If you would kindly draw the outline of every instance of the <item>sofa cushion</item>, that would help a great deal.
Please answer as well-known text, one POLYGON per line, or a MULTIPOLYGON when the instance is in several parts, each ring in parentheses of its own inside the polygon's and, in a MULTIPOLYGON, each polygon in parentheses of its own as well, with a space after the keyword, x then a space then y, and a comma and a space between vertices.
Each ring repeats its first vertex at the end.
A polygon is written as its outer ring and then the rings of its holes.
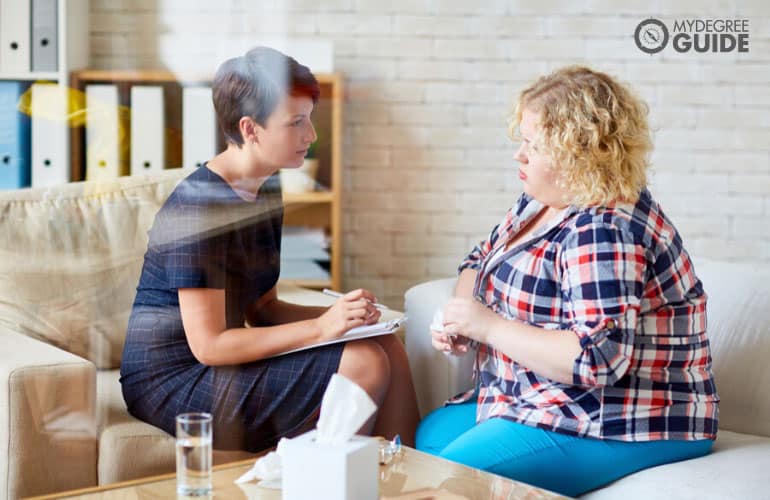
POLYGON ((767 389, 770 385, 770 335, 770 271, 750 265, 702 260, 695 260, 695 271, 701 280, 708 295, 707 308, 708 325, 707 329, 712 349, 713 369, 718 393, 721 399, 719 407, 719 429, 770 437, 770 400, 767 396, 767 389))
POLYGON ((690 499, 700 500, 733 498, 738 499, 764 497, 767 493, 768 483, 765 474, 770 468, 770 438, 750 435, 720 430, 711 454, 700 458, 673 463, 647 469, 625 477, 603 488, 582 496, 585 500, 605 500, 622 498, 624 500, 646 500, 651 498, 690 499))
POLYGON ((11 329, 49 343, 94 362, 98 368, 113 368, 119 366, 125 331, 147 243, 147 233, 156 213, 176 184, 189 170, 175 169, 151 176, 117 178, 111 181, 78 182, 52 188, 28 189, 0 193, 0 240, 4 242, 0 254, 0 321, 11 329))
MULTIPOLYGON (((175 471, 175 443, 173 437, 162 430, 135 418, 128 413, 122 395, 119 380, 119 370, 102 370, 97 372, 97 414, 99 438, 98 463, 98 483, 101 485, 175 471)), ((260 456, 245 451, 213 450, 213 461, 214 465, 260 456)))

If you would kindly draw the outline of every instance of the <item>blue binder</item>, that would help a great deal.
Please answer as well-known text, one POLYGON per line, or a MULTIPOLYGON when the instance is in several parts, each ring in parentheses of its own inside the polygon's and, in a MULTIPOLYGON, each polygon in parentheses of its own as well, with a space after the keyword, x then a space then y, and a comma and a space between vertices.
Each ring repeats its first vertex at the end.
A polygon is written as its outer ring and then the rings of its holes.
POLYGON ((27 83, 18 81, 0 81, 0 189, 16 189, 29 186, 31 175, 30 122, 29 116, 19 111, 18 106, 20 98, 26 89, 27 83))

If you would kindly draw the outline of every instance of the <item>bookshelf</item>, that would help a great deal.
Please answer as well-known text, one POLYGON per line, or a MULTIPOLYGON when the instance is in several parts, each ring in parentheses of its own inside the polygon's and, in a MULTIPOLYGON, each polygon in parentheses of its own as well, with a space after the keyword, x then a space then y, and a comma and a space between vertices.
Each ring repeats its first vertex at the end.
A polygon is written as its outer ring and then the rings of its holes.
POLYGON ((26 67, 20 69, 15 61, 10 67, 2 61, 8 60, 0 56, 0 80, 41 81, 67 83, 70 72, 88 66, 89 62, 89 0, 38 0, 35 5, 29 0, 19 0, 12 2, 6 2, 0 11, 0 32, 5 26, 5 33, 0 33, 1 50, 9 51, 5 44, 16 44, 16 51, 20 51, 26 60, 26 67), (49 39, 53 34, 50 29, 41 31, 34 25, 36 16, 40 15, 40 7, 44 8, 43 15, 53 15, 55 19, 55 36, 49 39), (41 64, 34 59, 38 47, 50 47, 55 43, 55 60, 47 60, 41 64), (44 70, 35 70, 32 66, 42 66, 44 70), (13 29, 19 26, 24 26, 20 31, 13 29))
MULTIPOLYGON (((314 289, 331 288, 339 290, 342 284, 342 250, 341 205, 342 179, 341 165, 342 145, 343 79, 339 73, 316 74, 321 90, 321 95, 313 113, 313 123, 320 132, 316 153, 319 163, 316 180, 321 190, 298 193, 284 193, 284 227, 299 226, 323 230, 329 241, 329 279, 282 279, 281 282, 314 289)), ((187 86, 209 85, 213 76, 205 74, 179 74, 161 70, 109 70, 85 69, 72 72, 70 78, 70 86, 77 93, 83 95, 87 84, 111 84, 117 86, 120 107, 126 110, 130 109, 130 87, 138 85, 162 86, 164 95, 165 147, 166 168, 182 167, 182 89, 187 86)), ((85 129, 82 124, 71 129, 70 154, 71 180, 83 180, 85 176, 85 129)), ((221 151, 225 145, 223 137, 219 136, 217 140, 217 150, 221 151)))
POLYGON ((0 0, 0 95, 0 189, 18 189, 31 185, 39 187, 68 181, 68 132, 72 103, 67 87, 70 71, 89 66, 89 0, 0 0))

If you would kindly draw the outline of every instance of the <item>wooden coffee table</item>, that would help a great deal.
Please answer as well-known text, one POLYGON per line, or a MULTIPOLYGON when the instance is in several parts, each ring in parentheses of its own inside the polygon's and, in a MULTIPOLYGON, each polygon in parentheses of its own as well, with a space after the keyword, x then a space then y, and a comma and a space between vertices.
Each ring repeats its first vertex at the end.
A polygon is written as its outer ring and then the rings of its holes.
MULTIPOLYGON (((383 500, 472 499, 551 499, 566 498, 561 495, 432 456, 404 446, 402 453, 389 464, 380 466, 380 495, 383 500)), ((60 498, 99 499, 164 499, 176 497, 176 481, 174 473, 160 476, 38 497, 33 500, 60 498)), ((261 488, 257 482, 236 485, 233 481, 253 466, 254 459, 215 467, 213 475, 214 499, 255 499, 276 500, 281 498, 280 490, 261 488)))

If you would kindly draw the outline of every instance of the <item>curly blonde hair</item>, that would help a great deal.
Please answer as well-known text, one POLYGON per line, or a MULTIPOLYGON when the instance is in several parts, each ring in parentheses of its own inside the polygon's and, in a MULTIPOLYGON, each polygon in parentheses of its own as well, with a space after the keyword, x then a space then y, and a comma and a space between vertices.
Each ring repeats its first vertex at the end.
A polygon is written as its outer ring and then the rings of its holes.
POLYGON ((524 109, 539 116, 540 135, 534 143, 551 156, 560 187, 574 196, 569 202, 579 206, 604 205, 615 200, 635 202, 647 183, 646 172, 652 144, 647 118, 648 106, 631 91, 608 75, 582 66, 569 66, 542 77, 521 92, 510 121, 509 133, 512 140, 519 140, 519 127, 524 109))

